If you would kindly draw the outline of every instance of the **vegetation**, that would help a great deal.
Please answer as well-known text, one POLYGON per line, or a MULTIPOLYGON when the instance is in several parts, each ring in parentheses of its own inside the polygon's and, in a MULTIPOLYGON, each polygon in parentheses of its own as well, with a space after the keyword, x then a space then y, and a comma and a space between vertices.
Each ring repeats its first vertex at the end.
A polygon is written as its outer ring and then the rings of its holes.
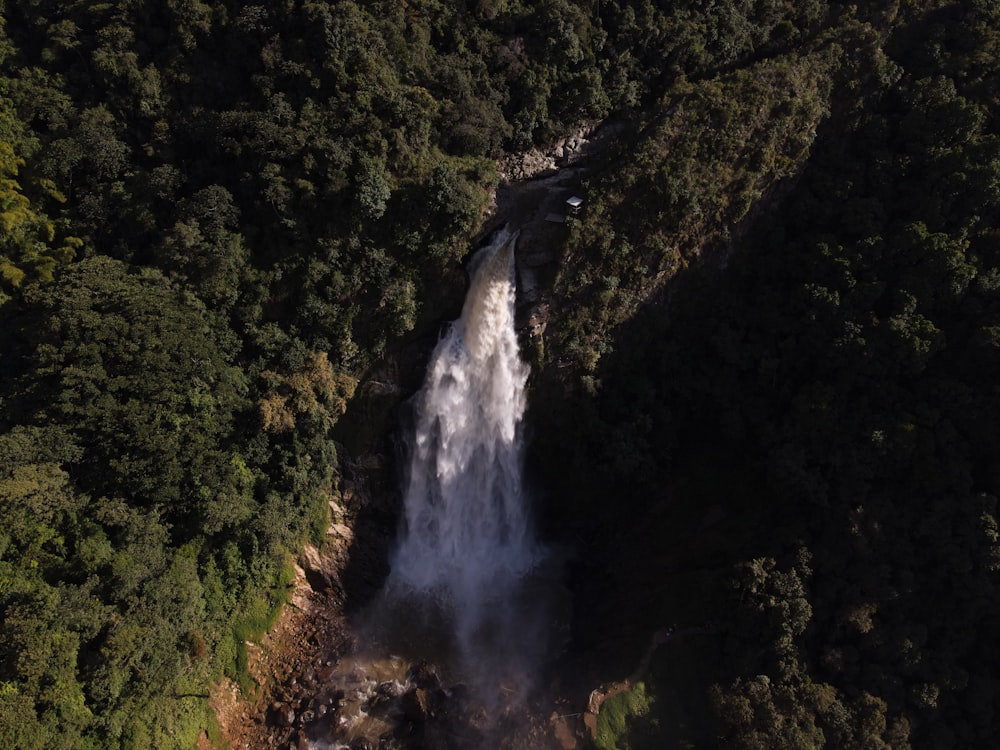
POLYGON ((628 750, 627 738, 623 743, 622 738, 627 736, 630 725, 647 714, 650 708, 650 700, 645 691, 645 683, 639 682, 633 687, 610 697, 603 703, 599 714, 595 744, 601 750, 628 750))
POLYGON ((250 691, 245 642, 271 625, 289 585, 287 558, 315 528, 339 469, 331 432, 365 370, 405 333, 436 318, 453 301, 434 296, 466 250, 496 179, 493 156, 609 111, 587 14, 567 4, 480 3, 475 8, 322 1, 257 5, 227 2, 62 3, 13 0, 0 6, 0 304, 3 308, 0 446, 0 744, 13 748, 93 747, 190 748, 210 722, 206 700, 211 682, 226 673, 250 691))
POLYGON ((986 746, 997 733, 993 630, 998 623, 997 448, 996 286, 1000 208, 1000 148, 996 91, 996 8, 939 2, 932 7, 901 5, 888 15, 840 14, 794 50, 693 82, 679 82, 636 135, 638 160, 591 181, 590 213, 571 230, 559 287, 564 312, 557 314, 551 379, 576 393, 567 412, 538 398, 544 462, 559 467, 553 516, 574 517, 596 560, 628 547, 644 557, 605 577, 604 597, 636 585, 625 577, 640 573, 653 593, 636 611, 651 631, 689 608, 662 580, 700 573, 710 633, 682 636, 674 649, 709 639, 721 657, 702 664, 710 674, 653 672, 657 706, 698 685, 703 703, 681 716, 662 710, 663 734, 648 746, 945 748, 986 746), (693 142, 720 139, 706 157, 670 129, 672 120, 702 123, 718 109, 735 115, 727 128, 700 133, 693 142), (742 466, 748 481, 705 495, 695 491, 698 473, 713 465, 742 466), (796 113, 779 98, 809 65, 813 84, 796 113), (671 540, 688 513, 695 516, 677 553, 651 553, 645 537, 671 540), (762 128, 773 140, 754 134, 746 102, 778 107, 762 128), (689 723, 701 710, 714 717, 696 728, 689 723))
POLYGON ((332 0, 254 4, 215 0, 102 2, 0 1, 0 469, 0 745, 15 748, 190 748, 212 725, 206 698, 212 682, 227 674, 250 692, 245 642, 271 625, 288 589, 288 558, 315 529, 340 469, 333 433, 368 371, 410 333, 433 327, 496 181, 495 157, 551 139, 582 120, 618 117, 627 131, 585 183, 586 209, 570 221, 533 405, 538 462, 549 485, 548 521, 577 535, 587 558, 620 561, 586 587, 597 602, 579 637, 617 617, 623 581, 635 597, 635 643, 682 612, 711 624, 688 654, 705 655, 706 667, 682 702, 670 664, 688 665, 673 641, 660 646, 644 691, 608 701, 601 746, 940 747, 984 745, 998 733, 994 638, 1000 624, 997 437, 1000 328, 999 12, 989 1, 881 2, 479 0, 465 4, 332 0), (668 540, 670 559, 650 553, 668 540))

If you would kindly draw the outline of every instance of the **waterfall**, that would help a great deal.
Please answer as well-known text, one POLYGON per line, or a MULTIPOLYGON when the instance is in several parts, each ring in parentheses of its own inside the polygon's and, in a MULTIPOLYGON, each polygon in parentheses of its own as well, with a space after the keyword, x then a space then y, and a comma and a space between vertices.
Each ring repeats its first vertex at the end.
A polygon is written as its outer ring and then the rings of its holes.
POLYGON ((520 578, 534 567, 540 556, 532 531, 522 480, 523 451, 521 430, 528 366, 520 360, 514 324, 515 291, 513 255, 517 234, 503 229, 472 259, 472 282, 459 320, 452 322, 433 352, 423 388, 416 397, 415 420, 404 497, 404 528, 392 563, 388 588, 429 599, 453 626, 465 648, 474 647, 471 641, 482 638, 483 628, 495 627, 496 608, 503 608, 520 578))
POLYGON ((527 747, 524 734, 534 726, 526 713, 544 669, 568 642, 570 602, 568 592, 560 585, 561 561, 535 539, 522 474, 524 449, 522 431, 529 368, 520 360, 514 324, 514 247, 518 235, 503 229, 475 255, 470 265, 471 281, 460 318, 449 325, 432 352, 423 388, 414 397, 401 531, 383 590, 354 623, 361 649, 342 661, 332 679, 340 694, 338 711, 310 739, 319 747, 353 748, 361 738, 374 747, 398 731, 413 738, 413 747, 446 747, 462 749, 527 747))

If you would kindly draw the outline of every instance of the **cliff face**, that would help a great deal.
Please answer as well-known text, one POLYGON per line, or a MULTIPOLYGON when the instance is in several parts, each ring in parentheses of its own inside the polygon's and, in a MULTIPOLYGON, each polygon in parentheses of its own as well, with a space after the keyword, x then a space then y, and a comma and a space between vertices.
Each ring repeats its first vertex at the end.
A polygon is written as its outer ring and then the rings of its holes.
MULTIPOLYGON (((308 545, 298 558, 288 604, 270 632, 249 652, 249 671, 260 688, 252 695, 242 694, 230 681, 221 682, 214 691, 213 704, 224 736, 234 743, 276 748, 322 730, 317 728, 344 710, 343 675, 335 668, 348 653, 364 644, 355 642, 346 616, 364 609, 377 595, 388 572, 388 560, 400 521, 402 478, 400 432, 409 428, 409 399, 422 385, 427 358, 436 343, 438 325, 417 333, 387 354, 360 382, 334 432, 340 447, 340 471, 329 499, 329 524, 324 542, 318 547, 308 545)), ((517 176, 501 181, 477 236, 486 238, 501 225, 520 232, 516 255, 518 330, 529 347, 542 340, 549 298, 567 228, 565 222, 570 210, 565 203, 595 160, 623 129, 616 125, 590 125, 549 147, 506 158, 499 166, 501 173, 517 176)), ((507 727, 522 742, 530 734, 533 747, 573 747, 584 731, 581 722, 562 720, 552 724, 525 713, 517 727, 507 727)), ((444 310, 460 310, 463 287, 457 277, 451 293, 442 289, 437 304, 444 310)), ((451 718, 434 732, 456 731, 471 719, 458 702, 450 707, 451 718)), ((421 726, 432 718, 424 715, 418 722, 421 726)), ((445 320, 458 314, 445 312, 445 320)), ((463 731, 480 731, 469 725, 463 731)))

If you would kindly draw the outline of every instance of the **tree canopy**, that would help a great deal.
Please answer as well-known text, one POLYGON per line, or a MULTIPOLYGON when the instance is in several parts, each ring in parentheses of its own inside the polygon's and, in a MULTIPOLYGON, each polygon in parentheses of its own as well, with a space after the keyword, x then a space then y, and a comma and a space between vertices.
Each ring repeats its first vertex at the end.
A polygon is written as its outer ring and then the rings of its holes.
POLYGON ((547 330, 532 382, 533 460, 547 491, 547 525, 580 542, 582 558, 619 562, 577 590, 581 642, 625 609, 641 638, 684 612, 710 622, 693 654, 705 664, 671 714, 684 655, 665 644, 640 695, 622 697, 601 724, 605 746, 683 741, 730 747, 947 747, 984 745, 997 735, 998 528, 1000 211, 999 18, 994 3, 585 0, 479 0, 469 3, 327 0, 254 4, 209 0, 116 2, 0 1, 0 621, 0 744, 14 748, 190 748, 211 725, 207 687, 226 674, 249 688, 245 642, 268 626, 287 591, 289 558, 323 523, 341 467, 334 431, 377 362, 453 308, 459 265, 489 206, 501 155, 551 141, 582 122, 616 119, 624 130, 577 187, 588 201, 563 232, 547 330))

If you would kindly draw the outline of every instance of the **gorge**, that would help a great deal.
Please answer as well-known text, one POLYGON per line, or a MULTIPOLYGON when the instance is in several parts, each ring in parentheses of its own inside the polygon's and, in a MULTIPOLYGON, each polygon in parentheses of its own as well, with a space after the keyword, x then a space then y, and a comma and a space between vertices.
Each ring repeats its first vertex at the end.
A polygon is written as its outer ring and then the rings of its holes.
MULTIPOLYGON (((446 686, 460 685, 468 693, 464 703, 486 705, 491 715, 503 714, 503 706, 525 700, 530 683, 547 656, 545 601, 538 598, 543 587, 526 579, 537 576, 547 554, 536 541, 523 476, 523 418, 528 367, 520 360, 514 322, 514 248, 518 235, 502 227, 470 262, 471 283, 460 320, 450 323, 431 356, 425 383, 413 400, 413 433, 407 440, 408 461, 403 499, 403 523, 386 585, 364 617, 358 636, 363 652, 388 648, 385 657, 420 664, 424 675, 440 673, 446 686)), ((347 741, 359 741, 358 724, 370 724, 369 714, 373 709, 391 717, 386 701, 394 691, 405 698, 396 719, 406 721, 405 701, 414 681, 413 669, 401 682, 376 681, 375 691, 334 733, 347 741)), ((426 685, 417 687, 426 702, 447 700, 446 695, 425 692, 426 685)), ((364 659, 351 659, 353 673, 365 670, 364 659)), ((486 740, 480 736, 461 745, 470 748, 486 740)), ((501 748, 499 737, 488 742, 501 748)), ((400 734, 413 732, 412 724, 400 734)))
POLYGON ((347 747, 651 750, 862 747, 889 750, 992 747, 1000 733, 1000 512, 1000 5, 986 0, 773 1, 485 0, 454 4, 388 0, 53 2, 0 2, 0 632, 0 746, 26 750, 239 750, 347 747), (469 279, 475 248, 494 246, 495 279, 509 279, 494 233, 506 222, 514 241, 518 354, 488 321, 507 317, 508 287, 469 279), (617 126, 605 149, 574 171, 585 142, 617 126), (571 194, 585 201, 570 217, 563 206, 571 194), (489 508, 451 504, 470 493, 489 508))

